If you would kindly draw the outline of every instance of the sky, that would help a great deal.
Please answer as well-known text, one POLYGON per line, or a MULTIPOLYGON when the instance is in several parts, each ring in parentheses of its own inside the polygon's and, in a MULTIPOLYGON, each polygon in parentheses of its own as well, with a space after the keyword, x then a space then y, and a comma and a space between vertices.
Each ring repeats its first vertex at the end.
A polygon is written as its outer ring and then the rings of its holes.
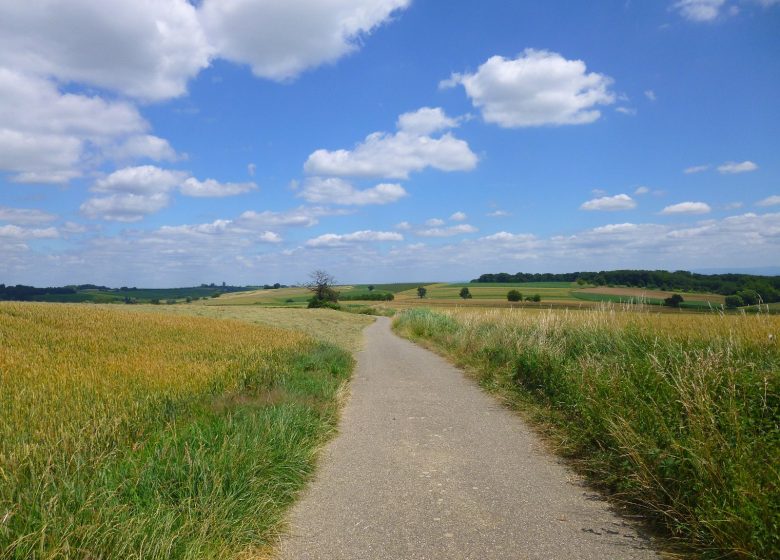
POLYGON ((780 0, 529 1, 513 0, 201 0, 0 0, 0 283, 45 286, 90 283, 112 286, 166 287, 215 282, 242 285, 302 282, 313 269, 325 269, 341 283, 468 280, 486 272, 560 272, 619 269, 752 270, 780 267, 780 0))

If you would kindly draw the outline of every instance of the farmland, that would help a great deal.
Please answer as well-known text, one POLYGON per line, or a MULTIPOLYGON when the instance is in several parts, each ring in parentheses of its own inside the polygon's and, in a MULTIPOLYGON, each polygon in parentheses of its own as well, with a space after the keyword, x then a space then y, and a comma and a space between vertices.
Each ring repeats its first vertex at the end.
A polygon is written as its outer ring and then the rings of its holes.
MULTIPOLYGON (((0 387, 0 548, 3 558, 220 558, 258 553, 275 540, 282 514, 311 473, 315 451, 335 427, 340 396, 353 364, 347 351, 299 332, 252 324, 247 321, 276 322, 278 318, 254 318, 241 321, 148 312, 152 310, 197 309, 193 306, 120 306, 95 306, 0 302, 0 387)), ((354 323, 358 326, 342 335, 341 344, 354 347, 363 317, 343 314, 323 319, 334 328, 354 323)))
POLYGON ((780 318, 773 315, 665 314, 624 312, 619 308, 573 311, 523 309, 497 310, 463 309, 451 311, 407 310, 396 317, 398 332, 431 346, 468 369, 485 389, 496 394, 542 428, 559 451, 570 457, 595 483, 611 491, 616 499, 648 515, 681 543, 713 557, 775 558, 780 552, 778 473, 780 406, 780 318))

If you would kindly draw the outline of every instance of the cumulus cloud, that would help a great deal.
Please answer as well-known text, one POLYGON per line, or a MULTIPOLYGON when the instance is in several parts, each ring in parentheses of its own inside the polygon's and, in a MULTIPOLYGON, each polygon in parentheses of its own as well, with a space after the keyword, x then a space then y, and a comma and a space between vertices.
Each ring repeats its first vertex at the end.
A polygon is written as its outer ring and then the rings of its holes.
POLYGON ((361 40, 378 26, 390 19, 394 13, 407 7, 411 0, 320 0, 313 2, 306 0, 286 0, 282 2, 245 0, 205 0, 200 11, 200 17, 209 40, 222 57, 235 62, 249 65, 256 76, 279 80, 287 80, 295 77, 306 69, 336 60, 358 48, 361 40))
POLYGON ((406 231, 411 230, 413 226, 412 226, 410 222, 406 221, 402 221, 395 225, 394 228, 399 230, 406 231))
POLYGON ((169 197, 167 193, 144 194, 128 194, 115 194, 105 197, 90 198, 80 206, 80 211, 86 216, 92 219, 100 219, 109 221, 134 222, 142 220, 146 215, 158 212, 169 204, 169 197))
POLYGON ((406 179, 412 173, 431 167, 444 171, 467 171, 475 168, 478 159, 466 142, 447 132, 438 137, 429 136, 434 132, 439 132, 454 122, 442 113, 432 116, 433 109, 425 108, 399 116, 398 122, 399 130, 394 134, 379 132, 372 133, 352 150, 343 149, 332 151, 320 149, 310 154, 303 168, 309 175, 320 176, 363 177, 384 177, 394 179, 406 179))
POLYGON ((246 193, 257 189, 257 185, 253 182, 239 183, 221 183, 213 179, 207 179, 204 181, 200 181, 191 176, 183 182, 180 186, 181 193, 187 196, 198 197, 221 197, 232 196, 246 193))
POLYGON ((45 0, 41 2, 0 2, 0 65, 19 69, 38 76, 52 76, 61 82, 76 82, 114 90, 130 96, 150 100, 166 99, 185 93, 187 81, 208 65, 211 49, 206 40, 193 5, 185 0, 114 0, 107 2, 96 0, 45 0))
POLYGON ((0 206, 0 222, 4 222, 17 225, 36 225, 48 223, 54 221, 57 217, 54 215, 35 209, 30 209, 16 208, 4 206, 0 206))
POLYGON ((697 22, 711 22, 718 18, 725 4, 725 0, 679 0, 671 6, 678 11, 682 17, 690 21, 697 22))
POLYGON ((503 231, 480 238, 481 240, 489 242, 498 242, 504 244, 509 244, 526 243, 531 242, 537 239, 535 235, 527 233, 517 234, 510 233, 505 231, 503 231))
POLYGON ((303 187, 298 196, 312 203, 348 205, 381 205, 395 202, 409 194, 401 185, 392 183, 382 183, 367 189, 358 189, 345 180, 335 177, 324 178, 320 177, 310 177, 305 182, 303 187))
POLYGON ((645 186, 640 186, 635 189, 634 194, 637 195, 642 195, 646 194, 650 192, 649 188, 645 186))
POLYGON ((172 226, 163 226, 157 232, 160 236, 169 237, 188 237, 201 238, 218 236, 223 238, 230 236, 236 237, 244 243, 254 243, 258 242, 265 243, 278 243, 282 242, 282 238, 278 233, 271 231, 255 231, 231 220, 215 220, 214 222, 201 224, 172 226))
POLYGON ((765 207, 777 205, 780 205, 780 195, 772 195, 757 202, 756 205, 761 207, 765 207))
POLYGON ((57 229, 53 227, 43 228, 26 228, 15 225, 5 225, 0 227, 0 238, 20 240, 39 239, 47 239, 60 237, 57 229))
POLYGON ((363 230, 345 234, 336 234, 330 233, 321 235, 315 238, 309 240, 304 244, 308 247, 342 247, 357 243, 373 242, 392 241, 403 241, 403 236, 396 232, 363 230))
POLYGON ((634 209, 637 205, 635 201, 627 194, 617 194, 619 195, 601 197, 584 202, 580 207, 581 210, 594 211, 614 211, 634 209))
POLYGON ((0 67, 0 171, 16 173, 14 180, 21 182, 64 182, 81 174, 84 160, 112 143, 143 133, 149 125, 131 104, 118 101, 108 102, 98 97, 61 92, 47 80, 26 75, 0 67))
POLYGON ((167 140, 150 134, 132 136, 114 146, 110 146, 103 151, 115 161, 123 161, 141 159, 148 159, 156 161, 175 161, 181 158, 172 147, 167 140))
POLYGON ((186 172, 162 169, 155 166, 145 165, 141 166, 123 168, 113 172, 107 176, 96 181, 91 190, 97 192, 108 192, 142 194, 166 193, 178 186, 189 176, 186 172))
POLYGON ((477 228, 469 224, 459 224, 454 226, 444 227, 432 227, 432 228, 416 230, 415 235, 422 237, 450 237, 463 234, 474 233, 478 231, 477 228))
POLYGON ((467 215, 463 212, 462 211, 458 211, 454 213, 448 218, 452 221, 464 221, 467 219, 467 215))
POLYGON ((711 207, 707 204, 703 202, 682 202, 674 205, 666 206, 660 213, 666 215, 685 214, 703 214, 711 212, 711 207))
POLYGON ((427 220, 426 219, 425 224, 426 226, 433 227, 441 226, 445 224, 445 221, 439 218, 431 218, 427 220))
POLYGON ((479 108, 485 121, 509 128, 549 125, 567 125, 592 123, 600 118, 601 114, 597 107, 614 103, 617 97, 610 89, 613 80, 605 75, 593 72, 588 73, 585 63, 580 60, 568 60, 559 54, 544 50, 527 49, 515 59, 492 56, 472 74, 455 74, 440 84, 443 88, 461 84, 475 107, 479 108))
POLYGON ((741 162, 727 162, 717 167, 718 172, 722 174, 736 174, 754 171, 758 169, 758 165, 751 161, 745 161, 741 162))
POLYGON ((335 215, 343 215, 345 212, 318 207, 301 207, 299 208, 283 212, 267 211, 258 212, 256 211, 246 211, 242 213, 236 221, 240 225, 252 228, 273 228, 311 227, 319 223, 319 218, 324 216, 335 215))

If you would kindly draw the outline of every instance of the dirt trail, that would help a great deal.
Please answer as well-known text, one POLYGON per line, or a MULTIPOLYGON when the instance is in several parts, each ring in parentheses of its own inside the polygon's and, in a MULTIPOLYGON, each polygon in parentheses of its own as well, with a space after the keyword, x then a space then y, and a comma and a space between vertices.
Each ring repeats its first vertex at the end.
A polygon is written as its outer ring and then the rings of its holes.
POLYGON ((387 318, 381 318, 365 330, 365 349, 360 352, 350 400, 344 410, 339 435, 325 449, 316 479, 292 512, 289 535, 280 546, 280 557, 286 560, 326 559, 330 560, 495 559, 638 559, 657 558, 648 541, 637 534, 630 523, 610 511, 606 503, 586 487, 548 451, 516 415, 508 411, 442 358, 392 334, 387 318))

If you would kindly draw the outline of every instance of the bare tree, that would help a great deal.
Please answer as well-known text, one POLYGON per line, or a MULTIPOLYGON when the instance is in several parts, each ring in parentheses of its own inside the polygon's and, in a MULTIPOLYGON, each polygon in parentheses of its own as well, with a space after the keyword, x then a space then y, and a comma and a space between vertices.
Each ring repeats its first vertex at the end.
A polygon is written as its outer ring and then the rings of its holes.
POLYGON ((315 270, 309 274, 310 281, 303 285, 313 293, 316 299, 322 301, 337 301, 339 293, 332 288, 335 283, 335 278, 324 270, 315 270))

